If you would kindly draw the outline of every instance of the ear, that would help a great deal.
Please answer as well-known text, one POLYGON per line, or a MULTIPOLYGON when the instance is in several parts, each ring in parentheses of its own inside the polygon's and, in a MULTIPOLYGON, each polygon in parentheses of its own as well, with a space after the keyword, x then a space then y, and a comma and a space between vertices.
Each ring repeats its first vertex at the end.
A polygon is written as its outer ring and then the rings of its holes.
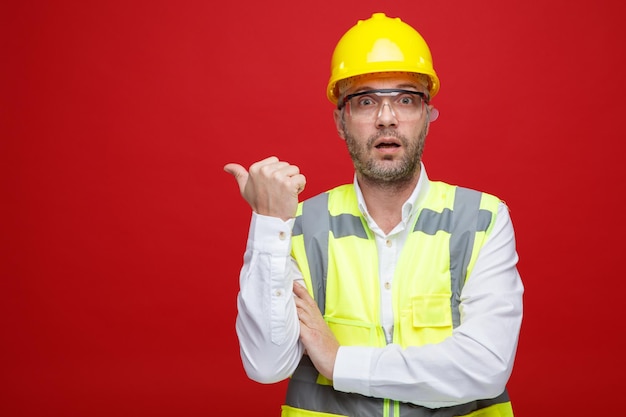
POLYGON ((431 122, 435 121, 438 117, 439 112, 438 111, 434 106, 429 104, 429 116, 427 121, 426 119, 426 130, 425 135, 428 135, 429 129, 431 122))
POLYGON ((429 122, 433 122, 437 120, 439 116, 439 110, 431 104, 428 105, 429 109, 429 122))
POLYGON ((338 135, 343 140, 345 140, 345 134, 343 124, 342 111, 338 109, 334 109, 333 115, 338 135))

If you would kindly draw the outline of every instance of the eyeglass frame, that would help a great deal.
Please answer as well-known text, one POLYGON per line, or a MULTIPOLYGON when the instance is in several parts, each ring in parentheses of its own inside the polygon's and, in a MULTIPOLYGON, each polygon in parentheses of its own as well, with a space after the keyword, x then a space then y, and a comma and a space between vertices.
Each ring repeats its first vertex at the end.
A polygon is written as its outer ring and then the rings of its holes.
MULTIPOLYGON (((420 96, 423 104, 429 105, 430 99, 429 95, 426 93, 418 91, 402 89, 392 88, 387 89, 374 89, 362 91, 346 95, 340 102, 340 105, 338 105, 338 110, 342 110, 346 105, 352 98, 364 95, 380 93, 385 94, 395 93, 402 94, 410 94, 420 96)), ((395 117, 395 113, 391 104, 390 103, 390 108, 395 117)), ((382 104, 379 111, 379 115, 382 110, 382 106, 385 104, 382 104)))

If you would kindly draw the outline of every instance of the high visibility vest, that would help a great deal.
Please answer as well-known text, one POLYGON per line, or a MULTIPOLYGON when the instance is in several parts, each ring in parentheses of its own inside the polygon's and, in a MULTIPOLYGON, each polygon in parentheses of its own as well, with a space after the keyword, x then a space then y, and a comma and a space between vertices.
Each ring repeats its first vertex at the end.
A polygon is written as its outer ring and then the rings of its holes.
MULTIPOLYGON (((429 190, 416 215, 397 263, 393 279, 394 332, 393 342, 403 347, 437 343, 451 336, 452 330, 461 323, 459 309, 461 290, 475 263, 478 253, 492 229, 500 200, 491 195, 439 182, 430 182, 429 190)), ((300 268, 309 291, 316 301, 326 321, 342 346, 363 346, 384 347, 386 341, 380 321, 380 299, 377 249, 375 239, 360 211, 354 187, 350 184, 341 186, 307 200, 299 205, 292 235, 292 254, 300 268)), ((506 390, 497 398, 473 401, 466 404, 434 409, 387 399, 335 391, 331 382, 317 372, 306 354, 289 381, 286 402, 282 409, 282 417, 346 416, 399 417, 427 417, 432 416, 513 417, 511 406, 506 390)))

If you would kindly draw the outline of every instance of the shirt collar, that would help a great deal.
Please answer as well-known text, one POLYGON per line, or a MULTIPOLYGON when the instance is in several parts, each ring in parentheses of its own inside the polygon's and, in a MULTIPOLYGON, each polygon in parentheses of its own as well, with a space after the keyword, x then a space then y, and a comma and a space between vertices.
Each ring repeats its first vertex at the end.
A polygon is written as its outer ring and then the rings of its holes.
MULTIPOLYGON (((419 178, 415 188, 412 193, 402 206, 402 222, 406 224, 408 221, 417 210, 423 201, 429 189, 429 179, 424 164, 420 161, 421 169, 419 178)), ((359 209, 362 214, 369 223, 371 219, 367 209, 363 195, 357 180, 356 174, 355 172, 353 182, 357 197, 359 209)))

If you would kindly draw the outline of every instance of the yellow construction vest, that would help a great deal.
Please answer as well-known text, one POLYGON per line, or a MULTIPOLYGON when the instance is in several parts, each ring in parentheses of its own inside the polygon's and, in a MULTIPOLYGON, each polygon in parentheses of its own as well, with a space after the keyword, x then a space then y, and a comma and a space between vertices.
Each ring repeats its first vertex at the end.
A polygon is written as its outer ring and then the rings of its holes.
MULTIPOLYGON (((474 265, 479 251, 493 227, 499 200, 491 195, 439 182, 430 182, 428 192, 416 216, 397 264, 393 280, 394 333, 393 342, 403 347, 437 343, 451 336, 453 328, 460 324, 459 306, 461 290, 474 265)), ((386 342, 380 321, 380 301, 377 248, 373 234, 359 210, 354 185, 344 185, 305 201, 299 205, 292 238, 292 254, 298 263, 310 293, 315 298, 326 321, 341 345, 384 347, 386 342)), ((474 401, 466 404, 435 409, 390 400, 334 391, 331 382, 319 374, 305 355, 290 380, 286 400, 282 413, 283 417, 345 416, 398 417, 458 416, 487 417, 512 417, 513 413, 506 390, 497 398, 474 401)))

